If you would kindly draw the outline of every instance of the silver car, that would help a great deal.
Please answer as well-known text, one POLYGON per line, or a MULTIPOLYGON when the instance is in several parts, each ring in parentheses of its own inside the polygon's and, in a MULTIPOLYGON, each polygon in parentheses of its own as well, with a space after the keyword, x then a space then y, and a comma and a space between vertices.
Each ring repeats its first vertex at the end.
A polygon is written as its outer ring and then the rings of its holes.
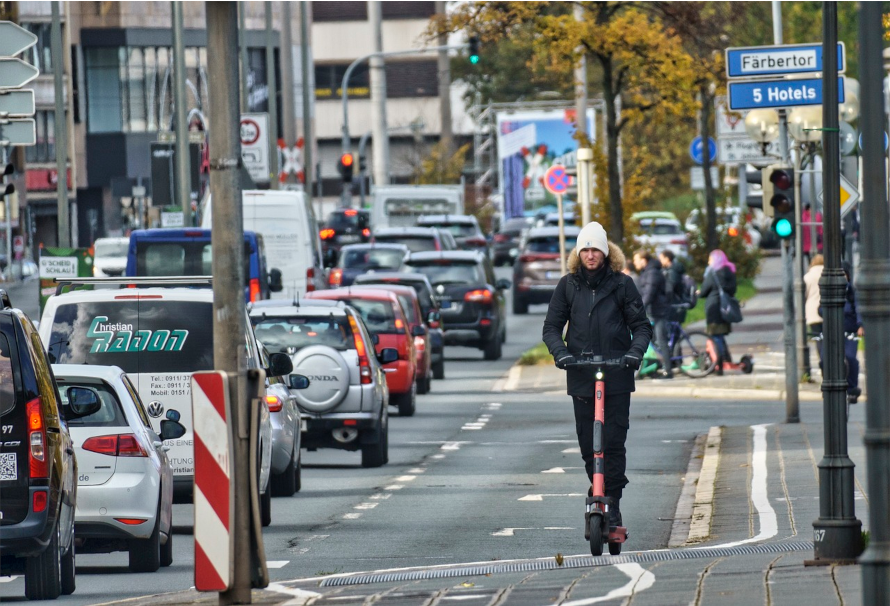
MULTIPOLYGON (((272 496, 291 496, 301 489, 301 419, 296 397, 290 391, 285 381, 280 377, 266 377, 266 403, 270 412, 271 428, 271 484, 272 496)), ((266 368, 270 366, 268 351, 260 342, 259 346, 261 358, 266 368)))
POLYGON ((166 452, 171 447, 164 443, 180 439, 187 431, 178 421, 178 411, 170 409, 161 425, 161 436, 155 433, 134 385, 120 367, 111 366, 57 364, 53 369, 62 399, 66 403, 77 396, 76 388, 95 392, 102 406, 93 414, 68 421, 79 469, 75 521, 75 539, 78 552, 104 553, 114 551, 129 551, 129 568, 135 572, 154 572, 161 566, 170 566, 173 560, 172 510, 173 494, 173 476, 166 452))

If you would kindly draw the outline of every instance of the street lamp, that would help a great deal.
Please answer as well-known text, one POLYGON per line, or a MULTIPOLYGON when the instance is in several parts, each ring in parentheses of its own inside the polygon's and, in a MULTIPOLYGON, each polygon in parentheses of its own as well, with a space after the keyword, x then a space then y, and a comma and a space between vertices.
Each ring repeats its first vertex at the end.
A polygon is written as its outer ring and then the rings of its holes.
POLYGON ((779 134, 779 117, 775 110, 767 109, 751 110, 745 118, 745 129, 748 135, 756 141, 764 145, 776 139, 779 134))

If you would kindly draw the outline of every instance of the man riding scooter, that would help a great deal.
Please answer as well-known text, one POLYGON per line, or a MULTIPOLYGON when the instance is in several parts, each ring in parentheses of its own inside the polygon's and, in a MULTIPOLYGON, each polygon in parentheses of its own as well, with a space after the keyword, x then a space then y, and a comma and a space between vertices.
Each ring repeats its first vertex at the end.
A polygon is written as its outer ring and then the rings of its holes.
POLYGON ((634 389, 634 371, 639 367, 652 336, 652 326, 646 314, 642 299, 632 279, 623 273, 626 257, 616 245, 608 241, 606 231, 599 223, 591 222, 582 229, 568 259, 568 274, 562 277, 554 291, 543 327, 543 339, 559 368, 567 370, 567 392, 573 399, 577 435, 588 478, 593 479, 594 376, 589 370, 573 365, 581 354, 593 354, 607 359, 622 358, 623 367, 606 369, 605 426, 603 453, 605 460, 605 495, 611 499, 609 526, 622 526, 619 504, 623 489, 627 485, 625 444, 629 425, 630 396, 634 389), (567 322, 568 326, 566 341, 561 337, 567 322))

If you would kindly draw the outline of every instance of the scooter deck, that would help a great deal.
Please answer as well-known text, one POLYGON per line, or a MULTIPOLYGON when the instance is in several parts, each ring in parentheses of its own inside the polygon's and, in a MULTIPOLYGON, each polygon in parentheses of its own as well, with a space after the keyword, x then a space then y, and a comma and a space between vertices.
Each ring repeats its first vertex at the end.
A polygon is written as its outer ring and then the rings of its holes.
POLYGON ((625 543, 628 537, 627 528, 622 526, 617 527, 610 527, 606 542, 611 543, 625 543))

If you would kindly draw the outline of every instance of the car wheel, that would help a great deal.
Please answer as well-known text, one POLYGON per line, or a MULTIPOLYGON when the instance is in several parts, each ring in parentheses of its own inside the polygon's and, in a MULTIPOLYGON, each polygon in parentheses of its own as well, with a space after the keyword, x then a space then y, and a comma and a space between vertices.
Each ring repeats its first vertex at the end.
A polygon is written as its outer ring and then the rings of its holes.
POLYGON ((168 567, 172 565, 173 561, 173 531, 172 524, 168 532, 167 541, 160 546, 160 565, 163 567, 168 567))
POLYGON ((436 380, 441 380, 445 379, 445 373, 444 353, 443 352, 442 359, 432 364, 433 378, 436 380))
POLYGON ((490 361, 499 360, 502 356, 502 341, 499 334, 488 343, 486 345, 484 349, 484 360, 490 361))
POLYGON ((387 428, 383 426, 382 418, 375 431, 376 435, 375 443, 363 444, 361 448, 361 464, 363 468, 372 468, 379 467, 385 464, 388 457, 387 428))
POLYGON ((413 383, 408 393, 391 396, 394 399, 399 411, 399 415, 405 417, 409 417, 414 415, 416 411, 416 398, 417 388, 416 383, 413 383))
POLYGON ((513 299, 513 315, 524 315, 528 313, 528 302, 522 299, 518 294, 514 292, 513 299))
POLYGON ((48 545, 44 552, 36 556, 27 557, 25 567, 25 595, 30 600, 45 600, 58 598, 62 591, 62 570, 61 562, 62 558, 60 542, 60 531, 57 520, 57 525, 48 545))
POLYGON ((146 539, 129 539, 129 567, 132 572, 154 572, 158 570, 161 564, 160 559, 160 508, 159 506, 154 528, 150 536, 146 539))
POLYGON ((76 588, 75 569, 75 555, 76 557, 73 527, 70 542, 67 552, 61 558, 61 592, 64 596, 73 594, 76 588))
POLYGON ((426 394, 430 392, 431 388, 431 379, 429 375, 422 377, 417 380, 417 394, 426 394))
POLYGON ((294 457, 293 452, 288 467, 280 474, 273 474, 271 478, 270 487, 273 496, 291 497, 296 491, 296 474, 294 457))
POLYGON ((261 523, 262 527, 267 527, 271 525, 271 482, 265 493, 260 493, 260 503, 261 523))

